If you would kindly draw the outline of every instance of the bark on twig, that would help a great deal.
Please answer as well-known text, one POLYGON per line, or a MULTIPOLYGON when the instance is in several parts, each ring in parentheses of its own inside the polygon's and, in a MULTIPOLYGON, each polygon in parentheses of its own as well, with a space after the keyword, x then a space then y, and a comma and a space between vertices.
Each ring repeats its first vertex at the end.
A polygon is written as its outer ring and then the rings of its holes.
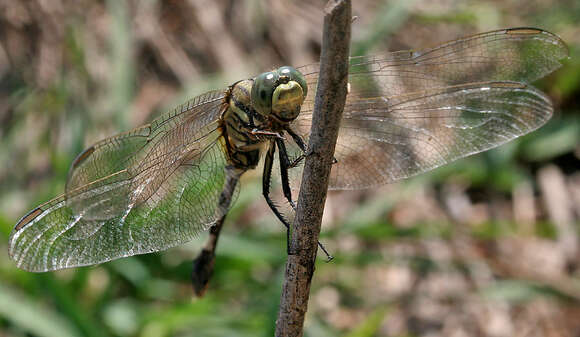
POLYGON ((311 132, 296 216, 293 224, 289 255, 287 260, 285 280, 283 285, 279 313, 276 325, 276 336, 302 336, 304 317, 307 310, 311 279, 313 275, 322 216, 327 193, 329 175, 347 92, 351 15, 351 5, 349 0, 330 0, 325 9, 325 13, 320 71, 313 115, 311 132))

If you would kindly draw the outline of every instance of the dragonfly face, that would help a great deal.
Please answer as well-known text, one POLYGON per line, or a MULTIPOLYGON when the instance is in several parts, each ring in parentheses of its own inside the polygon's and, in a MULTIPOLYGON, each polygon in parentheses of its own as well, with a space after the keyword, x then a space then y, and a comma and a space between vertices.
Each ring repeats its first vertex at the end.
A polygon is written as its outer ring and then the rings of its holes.
MULTIPOLYGON (((255 167, 264 151, 263 193, 272 210, 286 226, 290 222, 293 190, 300 182, 301 166, 310 130, 319 65, 313 64, 298 68, 283 67, 252 79, 238 82, 226 90, 216 90, 197 97, 141 127, 96 143, 78 156, 71 166, 64 194, 32 210, 17 223, 10 237, 9 254, 21 269, 38 272, 99 263, 122 257, 162 250, 187 242, 224 216, 236 194, 237 179, 245 171, 255 167), (271 176, 280 176, 283 197, 291 207, 289 212, 281 212, 272 200, 271 176)), ((515 28, 489 32, 463 38, 421 51, 407 51, 351 58, 349 72, 350 87, 339 132, 329 184, 330 189, 356 189, 381 185, 416 175, 463 157, 495 147, 538 128, 550 118, 553 110, 550 99, 528 84, 558 69, 569 53, 563 41, 553 34, 535 28, 515 28)))
POLYGON ((251 90, 251 95, 253 106, 259 114, 266 117, 270 115, 277 120, 283 123, 288 123, 294 120, 298 116, 302 104, 308 93, 308 89, 306 81, 303 75, 297 70, 288 66, 284 66, 272 72, 267 72, 257 76, 251 90))

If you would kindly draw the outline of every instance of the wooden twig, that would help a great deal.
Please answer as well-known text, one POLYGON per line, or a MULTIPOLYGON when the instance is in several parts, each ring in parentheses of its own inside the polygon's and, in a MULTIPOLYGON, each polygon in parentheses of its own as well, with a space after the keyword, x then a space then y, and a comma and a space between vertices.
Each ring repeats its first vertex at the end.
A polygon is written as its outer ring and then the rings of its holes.
POLYGON ((292 233, 278 318, 276 324, 276 337, 292 336, 302 336, 304 317, 307 310, 311 279, 313 275, 322 216, 326 198, 330 171, 337 137, 347 92, 351 15, 351 5, 349 0, 330 0, 325 8, 325 13, 320 70, 307 157, 305 163, 296 216, 292 228, 292 233))

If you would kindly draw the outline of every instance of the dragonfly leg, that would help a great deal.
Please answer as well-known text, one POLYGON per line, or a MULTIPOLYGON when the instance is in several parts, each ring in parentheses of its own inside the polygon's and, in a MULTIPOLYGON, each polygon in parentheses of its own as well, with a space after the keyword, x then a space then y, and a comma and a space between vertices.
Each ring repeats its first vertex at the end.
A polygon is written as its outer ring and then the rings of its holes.
MULTIPOLYGON (((279 156, 282 185, 283 192, 285 197, 292 207, 293 210, 296 211, 296 206, 292 198, 292 194, 289 182, 288 169, 290 167, 292 167, 288 157, 286 147, 283 140, 276 139, 276 144, 279 150, 279 156)), ((328 261, 332 260, 333 258, 328 252, 322 243, 318 240, 318 245, 325 254, 328 261)), ((271 168, 270 173, 271 175, 271 168)))
MULTIPOLYGON (((293 130, 289 127, 285 128, 285 129, 299 147, 302 151, 302 154, 298 157, 292 162, 290 163, 289 168, 293 168, 297 166, 304 158, 308 153, 307 152, 306 144, 305 143, 301 136, 299 135, 293 130)), ((332 164, 336 164, 338 161, 333 155, 333 159, 332 164)))
POLYGON ((307 149, 304 141, 301 136, 296 133, 291 127, 286 127, 285 130, 291 136, 294 141, 302 151, 304 155, 305 154, 306 154, 307 149))
POLYGON ((279 150, 279 156, 281 176, 283 192, 285 197, 292 207, 295 212, 296 206, 292 198, 291 188, 290 188, 288 172, 288 168, 292 167, 290 162, 288 156, 285 144, 283 140, 276 139, 276 144, 279 150))
POLYGON ((286 218, 282 215, 278 208, 270 197, 271 178, 272 172, 273 162, 275 150, 275 141, 270 141, 268 149, 265 156, 264 169, 262 179, 262 192, 265 199, 268 205, 273 212, 276 216, 283 224, 286 228, 287 236, 287 252, 290 256, 290 225, 286 218))
POLYGON ((302 154, 295 159, 290 163, 289 162, 288 168, 292 168, 297 167, 300 163, 305 157, 306 153, 306 145, 301 137, 289 127, 285 128, 285 129, 295 142, 301 150, 302 154))

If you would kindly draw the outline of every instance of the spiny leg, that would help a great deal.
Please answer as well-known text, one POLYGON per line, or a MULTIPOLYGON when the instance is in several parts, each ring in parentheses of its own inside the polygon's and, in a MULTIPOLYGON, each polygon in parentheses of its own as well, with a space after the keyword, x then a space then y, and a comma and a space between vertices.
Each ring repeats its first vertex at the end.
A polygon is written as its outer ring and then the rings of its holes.
POLYGON ((289 163, 288 167, 293 168, 297 166, 304 158, 306 154, 306 145, 301 137, 296 133, 289 127, 285 128, 285 129, 295 142, 301 150, 302 152, 300 156, 299 156, 290 163, 289 163))
POLYGON ((286 127, 285 130, 291 136, 295 142, 299 147, 302 151, 304 154, 306 151, 306 145, 300 135, 297 134, 292 128, 288 127, 286 127))
POLYGON ((270 188, 273 163, 274 156, 275 150, 275 140, 270 140, 268 148, 265 157, 263 174, 262 179, 262 192, 265 199, 267 203, 270 208, 287 229, 287 241, 287 253, 290 254, 290 225, 286 218, 282 215, 270 197, 270 188))
MULTIPOLYGON (((276 139, 275 142, 279 149, 279 156, 281 179, 283 192, 285 197, 291 206, 294 211, 296 211, 296 206, 293 200, 290 186, 289 182, 288 169, 293 167, 290 162, 284 142, 282 139, 276 139)), ((325 254, 328 261, 332 260, 333 258, 328 252, 322 243, 318 240, 318 245, 325 254)))
POLYGON ((296 205, 292 199, 291 190, 289 182, 288 169, 291 164, 289 160, 286 148, 283 140, 279 139, 276 139, 276 144, 279 150, 279 155, 281 179, 283 191, 285 197, 290 204, 294 211, 296 210, 296 205))
MULTIPOLYGON (((292 138, 293 138, 294 142, 298 145, 302 152, 302 154, 295 159, 295 160, 290 163, 289 168, 293 168, 297 166, 304 158, 307 154, 306 145, 304 141, 301 136, 296 133, 292 128, 288 126, 285 129, 292 138)), ((333 159, 332 164, 336 164, 338 161, 333 155, 333 159)))

